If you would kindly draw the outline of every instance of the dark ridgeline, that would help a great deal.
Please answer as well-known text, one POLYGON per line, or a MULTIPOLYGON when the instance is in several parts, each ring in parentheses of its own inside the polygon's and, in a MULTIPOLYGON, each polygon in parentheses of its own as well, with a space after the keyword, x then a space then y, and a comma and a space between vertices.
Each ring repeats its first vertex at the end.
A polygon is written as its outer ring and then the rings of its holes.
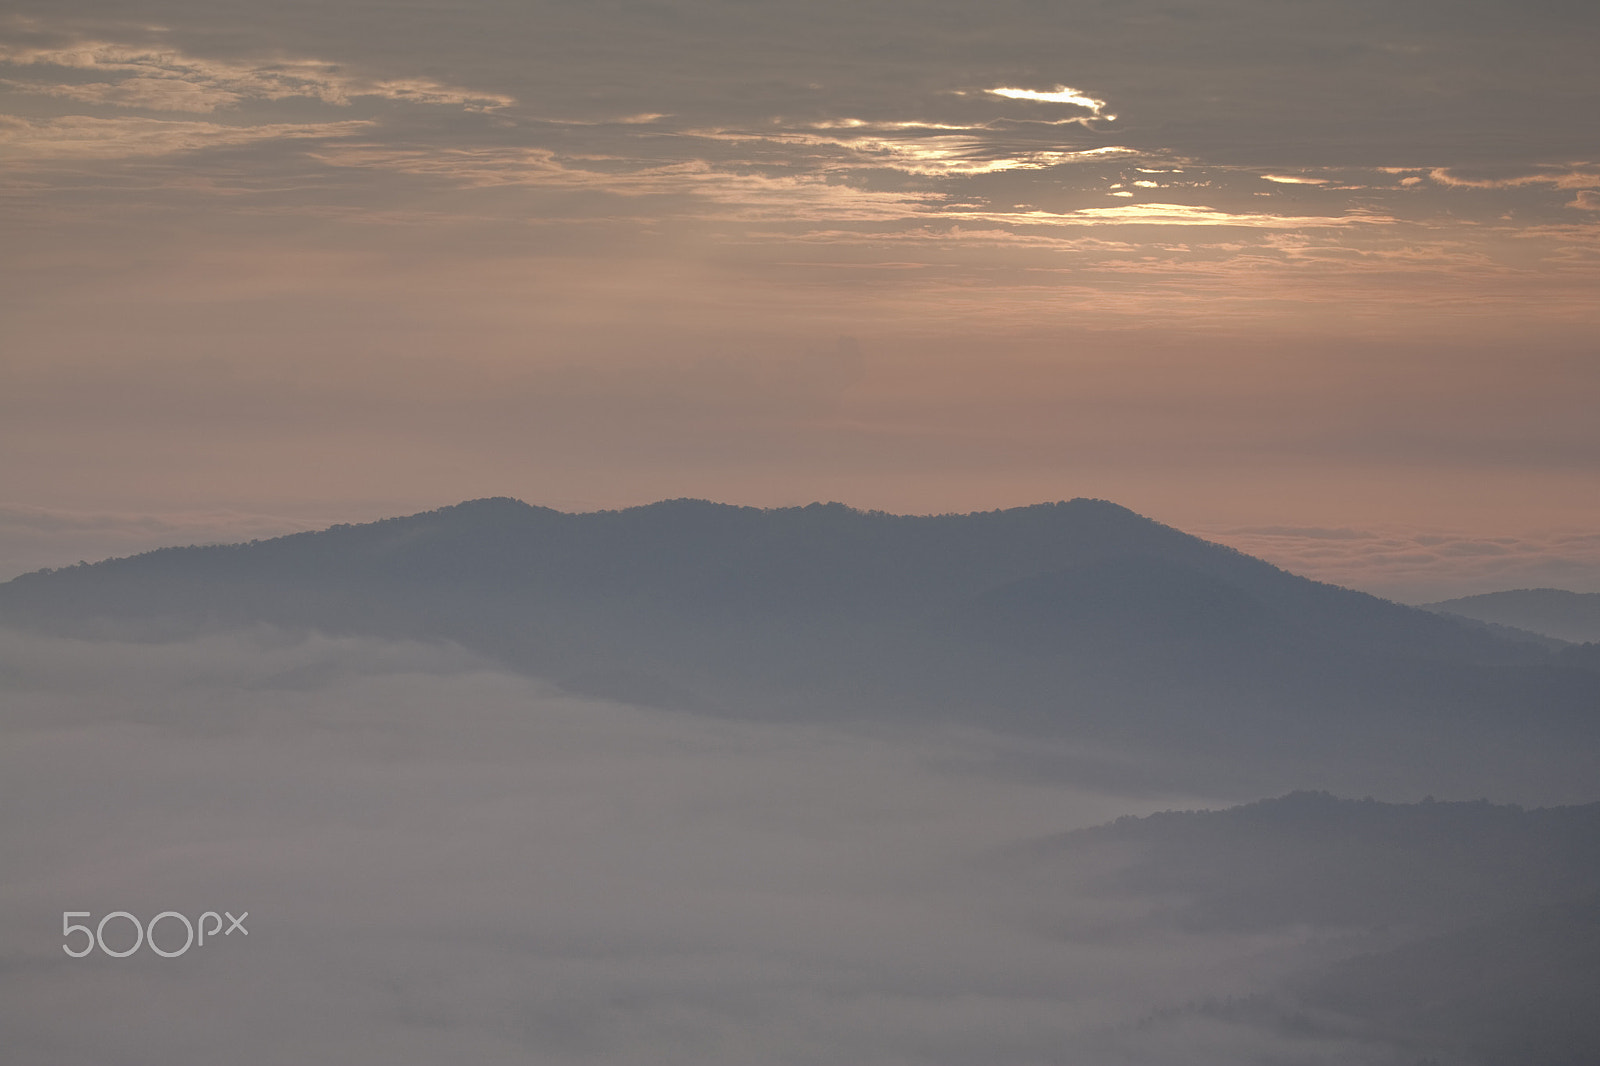
POLYGON ((1491 624, 1514 627, 1572 643, 1600 643, 1600 593, 1580 593, 1548 588, 1510 590, 1459 598, 1425 605, 1426 609, 1491 624))
POLYGON ((1399 804, 1337 798, 1327 793, 1301 791, 1220 811, 1170 811, 1063 834, 1013 850, 1006 864, 1066 877, 1074 870, 1108 870, 1095 878, 1097 891, 1172 900, 1169 918, 1188 931, 1256 932, 1299 925, 1430 934, 1600 893, 1600 804, 1532 809, 1478 801, 1399 804), (1115 863, 1095 862, 1096 853, 1116 857, 1115 863))
POLYGON ((1033 735, 1137 747, 1155 773, 1252 790, 1310 784, 1365 790, 1384 780, 1445 792, 1457 773, 1502 785, 1529 779, 1524 760, 1555 793, 1600 771, 1600 674, 1540 643, 1292 575, 1262 561, 1159 524, 1106 501, 1084 499, 986 513, 923 517, 856 511, 838 504, 764 510, 683 499, 619 511, 569 514, 497 497, 390 520, 237 545, 164 549, 129 558, 26 575, 0 587, 0 617, 15 625, 65 633, 185 634, 263 623, 340 633, 450 640, 582 692, 642 702, 759 716, 902 716, 953 720, 1033 735))
POLYGON ((994 867, 1008 879, 1115 897, 1123 906, 1144 899, 1153 911, 1145 923, 1170 923, 1191 936, 1314 930, 1328 961, 1305 964, 1269 994, 1193 1005, 1182 1011, 1233 1024, 1408 1049, 1410 1062, 1458 1063, 1479 1066, 1587 1066, 1600 1061, 1600 894, 1600 804, 1531 810, 1478 802, 1379 803, 1301 792, 1222 811, 1168 812, 1053 837, 1000 855, 994 867))

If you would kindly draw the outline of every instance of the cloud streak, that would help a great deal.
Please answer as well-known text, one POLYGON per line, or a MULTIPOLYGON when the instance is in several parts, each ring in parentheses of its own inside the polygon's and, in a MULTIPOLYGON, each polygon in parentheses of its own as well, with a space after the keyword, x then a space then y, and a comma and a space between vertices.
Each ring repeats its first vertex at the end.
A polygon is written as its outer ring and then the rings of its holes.
POLYGON ((1580 166, 1569 169, 1551 169, 1505 177, 1476 177, 1469 174, 1458 174, 1447 168, 1434 168, 1428 172, 1429 178, 1443 186, 1476 189, 1509 189, 1521 187, 1547 185, 1557 189, 1592 189, 1600 187, 1600 171, 1586 166, 1580 166))
POLYGON ((362 119, 336 122, 230 125, 212 122, 127 117, 105 118, 74 116, 35 121, 0 115, 0 157, 32 161, 61 160, 115 160, 159 156, 267 142, 346 138, 367 130, 373 124, 362 119))
POLYGON ((36 76, 31 80, 8 80, 9 88, 88 103, 166 111, 210 112, 254 101, 312 100, 345 108, 362 98, 483 111, 511 106, 517 101, 506 95, 470 91, 424 78, 380 79, 350 73, 338 64, 314 59, 284 58, 247 63, 200 58, 166 46, 142 46, 102 40, 89 40, 62 47, 0 46, 0 64, 25 69, 36 76), (56 82, 46 80, 52 69, 110 77, 114 80, 56 82))

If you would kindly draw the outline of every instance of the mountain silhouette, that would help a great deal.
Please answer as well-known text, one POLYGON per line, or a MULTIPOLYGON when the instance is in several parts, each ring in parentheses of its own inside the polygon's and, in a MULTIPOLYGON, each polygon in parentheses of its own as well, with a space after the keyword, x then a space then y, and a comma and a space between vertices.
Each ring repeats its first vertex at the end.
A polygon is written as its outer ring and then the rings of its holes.
MULTIPOLYGON (((236 545, 178 548, 22 576, 0 586, 0 621, 53 633, 149 638, 261 625, 375 636, 449 640, 578 691, 636 702, 767 717, 914 717, 1181 756, 1193 773, 1232 781, 1243 764, 1367 767, 1377 774, 1435 764, 1469 773, 1551 772, 1543 754, 1557 751, 1565 764, 1549 781, 1594 777, 1590 754, 1600 748, 1600 674, 1469 623, 1293 575, 1260 560, 1180 532, 1105 501, 1088 499, 964 515, 902 516, 826 504, 772 510, 679 499, 625 510, 571 514, 495 497, 404 517, 236 545)), ((1289 784, 1367 784, 1312 775, 1289 784)))
POLYGON ((1465 597, 1425 605, 1425 609, 1494 624, 1510 626, 1574 643, 1600 642, 1600 593, 1579 593, 1549 588, 1511 590, 1465 597))
POLYGON ((1098 889, 1126 897, 1146 896, 1177 901, 1172 915, 1190 931, 1261 931, 1300 926, 1377 930, 1395 928, 1431 935, 1533 908, 1600 894, 1600 803, 1529 809, 1480 801, 1401 804, 1339 798, 1325 792, 1300 791, 1223 810, 1169 811, 1064 834, 1018 849, 1012 862, 1044 870, 1107 869, 1095 854, 1115 854, 1114 874, 1102 875, 1098 889))
POLYGON ((1592 1004, 1600 979, 1600 803, 1528 810, 1478 801, 1396 804, 1300 792, 1224 810, 1171 811, 1076 831, 1006 850, 994 867, 1007 878, 1054 887, 1066 898, 1086 892, 1116 901, 1123 915, 1143 906, 1146 923, 1169 923, 1192 937, 1311 935, 1324 960, 1301 964, 1276 989, 1246 997, 1191 1005, 1177 1012, 1238 1025, 1408 1050, 1400 1061, 1516 1066, 1525 1063, 1573 1066, 1600 1061, 1600 1017, 1592 1004))

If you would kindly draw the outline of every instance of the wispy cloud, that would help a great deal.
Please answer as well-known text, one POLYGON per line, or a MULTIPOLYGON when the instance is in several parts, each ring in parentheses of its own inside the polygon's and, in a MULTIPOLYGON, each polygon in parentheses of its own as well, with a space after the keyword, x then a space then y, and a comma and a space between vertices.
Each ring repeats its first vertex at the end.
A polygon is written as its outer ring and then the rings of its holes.
POLYGON ((682 135, 715 143, 821 149, 826 153, 815 162, 826 169, 888 169, 915 176, 956 178, 1022 169, 1040 169, 1135 152, 1117 145, 1074 147, 1009 143, 985 125, 940 124, 925 122, 871 122, 845 119, 805 124, 804 128, 746 129, 687 129, 682 135))
POLYGON ((14 91, 58 98, 89 105, 122 107, 171 112, 209 113, 238 104, 242 98, 238 93, 200 82, 174 77, 156 77, 135 74, 115 82, 57 83, 21 81, 14 79, 0 79, 0 85, 14 91))
POLYGON ((265 141, 321 139, 346 137, 367 129, 374 124, 366 119, 315 123, 283 123, 232 125, 205 121, 160 119, 128 116, 113 118, 74 116, 35 120, 0 115, 0 157, 24 160, 119 159, 166 155, 209 148, 237 146, 265 141))
POLYGON ((1480 189, 1508 189, 1529 186, 1547 185, 1559 189, 1600 189, 1600 169, 1587 165, 1577 165, 1569 168, 1548 168, 1506 176, 1477 176, 1469 172, 1461 173, 1451 168, 1434 168, 1428 171, 1428 177, 1438 184, 1449 187, 1480 189))
POLYGON ((180 112, 210 112, 255 100, 309 99, 336 106, 349 106, 357 99, 370 98, 428 105, 444 105, 479 111, 507 107, 516 102, 508 96, 465 89, 424 78, 384 78, 354 73, 339 64, 307 58, 280 58, 250 62, 234 62, 197 57, 169 47, 132 45, 102 40, 90 40, 63 47, 0 46, 0 63, 32 74, 27 80, 7 79, 7 88, 93 104, 180 112), (109 78, 91 83, 79 80, 84 74, 109 78), (73 81, 51 76, 52 72, 73 72, 73 81))
MULTIPOLYGON (((1235 226, 1259 229, 1297 229, 1367 225, 1389 225, 1397 220, 1384 215, 1355 211, 1339 216, 1304 216, 1257 213, 1231 212, 1203 206, 1165 203, 1137 203, 1110 207, 1094 207, 1059 213, 1032 211, 1017 212, 1008 216, 1019 222, 1036 222, 1065 225, 1144 225, 1230 227, 1235 226)), ((975 217, 996 218, 976 212, 975 217)))
POLYGON ((935 208, 944 197, 931 190, 871 190, 828 180, 825 174, 752 172, 748 167, 712 164, 702 160, 663 164, 647 161, 564 155, 545 149, 390 147, 382 144, 352 144, 313 149, 310 156, 333 167, 389 170, 466 187, 529 187, 593 192, 636 200, 643 197, 673 198, 670 203, 652 203, 650 211, 687 217, 715 217, 729 220, 850 221, 900 221, 935 208))

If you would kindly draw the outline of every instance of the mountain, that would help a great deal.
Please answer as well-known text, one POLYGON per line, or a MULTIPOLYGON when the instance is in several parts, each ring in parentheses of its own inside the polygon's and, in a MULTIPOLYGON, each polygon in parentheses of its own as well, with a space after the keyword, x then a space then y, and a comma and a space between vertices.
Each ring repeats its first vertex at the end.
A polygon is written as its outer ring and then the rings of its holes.
POLYGON ((1220 811, 1172 811, 1130 818, 1036 842, 1013 859, 1059 871, 1108 868, 1096 855, 1116 855, 1113 874, 1100 876, 1098 889, 1124 898, 1145 897, 1178 901, 1173 917, 1189 931, 1259 932, 1298 926, 1376 930, 1397 927, 1431 934, 1600 893, 1600 804, 1530 809, 1481 801, 1400 804, 1338 798, 1325 792, 1301 791, 1220 811))
POLYGON ((1600 1011, 1595 1011, 1595 990, 1600 987, 1600 894, 1525 909, 1383 951, 1364 954, 1304 975, 1294 986, 1295 1000, 1304 1007, 1350 1020, 1361 1038, 1386 1041, 1430 1054, 1434 1061, 1487 1066, 1590 1066, 1600 1060, 1600 1011))
POLYGON ((1564 795, 1600 777, 1600 674, 1474 625, 1303 578, 1096 499, 963 515, 901 516, 825 504, 767 510, 680 499, 621 511, 569 514, 498 497, 389 520, 237 545, 179 548, 19 577, 0 587, 0 619, 16 627, 82 635, 177 635, 261 624, 376 636, 450 640, 578 691, 639 702, 766 717, 901 717, 972 724, 1043 739, 1138 750, 1140 772, 1251 792, 1301 784, 1368 790, 1381 781, 1439 790, 1517 780, 1564 795))
POLYGON ((1548 588, 1503 591, 1448 600, 1424 605, 1427 610, 1525 630, 1574 643, 1600 642, 1600 593, 1580 593, 1548 588))
POLYGON ((1592 1007, 1600 983, 1600 804, 1530 810, 1482 802, 1394 804, 1302 792, 1224 810, 1168 812, 1065 834, 1005 853, 997 865, 1002 874, 1058 886, 1062 898, 1081 900, 1084 891, 1114 900, 1123 914, 1141 903, 1153 909, 1144 921, 1171 921, 1188 937, 1251 936, 1266 944, 1302 937, 1300 960, 1286 976, 1257 995, 1199 1003, 1149 1019, 1155 1028, 1194 1016, 1256 1031, 1343 1042, 1335 1047, 1394 1048, 1398 1055, 1349 1060, 1482 1066, 1579 1066, 1600 1061, 1600 1015, 1592 1007))

